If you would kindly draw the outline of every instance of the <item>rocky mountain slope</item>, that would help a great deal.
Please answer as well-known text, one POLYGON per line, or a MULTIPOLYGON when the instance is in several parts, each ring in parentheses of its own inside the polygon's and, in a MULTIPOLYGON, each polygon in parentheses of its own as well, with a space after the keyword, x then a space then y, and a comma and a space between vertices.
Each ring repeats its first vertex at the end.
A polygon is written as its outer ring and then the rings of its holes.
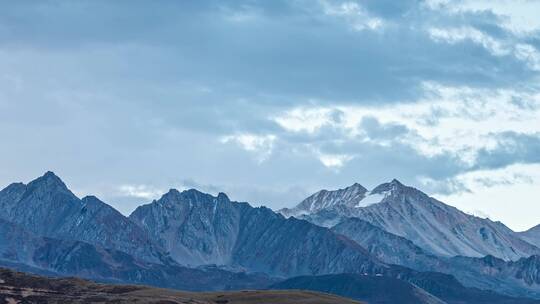
POLYGON ((538 225, 528 230, 523 232, 519 232, 518 235, 524 240, 530 243, 539 247, 540 247, 540 225, 538 225))
POLYGON ((49 172, 26 185, 21 183, 12 184, 0 192, 0 218, 23 227, 27 231, 35 235, 65 240, 80 241, 110 249, 115 249, 126 252, 138 258, 146 261, 160 263, 168 260, 162 249, 153 242, 145 231, 113 208, 94 197, 77 198, 53 172, 49 172))
POLYGON ((358 218, 345 218, 338 224, 331 228, 331 230, 347 237, 365 248, 373 255, 385 263, 401 265, 421 270, 432 270, 432 265, 440 264, 441 258, 427 252, 406 238, 393 234, 367 222, 358 218))
MULTIPOLYGON (((305 210, 311 210, 306 202, 315 206, 325 206, 325 202, 316 201, 317 194, 308 198, 292 210, 281 211, 287 215, 297 216, 322 226, 334 226, 346 218, 353 217, 361 219, 388 232, 408 239, 429 253, 440 256, 461 256, 480 257, 491 255, 507 260, 514 260, 540 253, 539 248, 521 239, 519 235, 501 223, 469 215, 428 196, 415 188, 405 186, 396 180, 391 182, 379 185, 364 196, 357 196, 351 201, 347 201, 347 197, 337 198, 342 193, 347 193, 348 189, 338 190, 324 196, 331 196, 334 202, 341 202, 322 209, 314 207, 315 213, 309 213, 305 210)), ((358 185, 352 185, 352 189, 358 189, 358 185)))
POLYGON ((201 269, 193 269, 180 266, 173 263, 164 265, 139 260, 124 252, 105 248, 78 241, 62 240, 45 237, 36 236, 15 224, 0 219, 0 266, 41 274, 56 276, 74 276, 107 282, 142 284, 187 290, 219 290, 253 288, 259 288, 265 286, 274 281, 266 275, 239 273, 208 267, 201 269))
POLYGON ((496 291, 500 293, 517 296, 540 298, 540 256, 536 255, 526 258, 522 258, 516 261, 505 261, 492 256, 487 256, 482 258, 460 257, 454 257, 446 260, 432 268, 432 271, 437 271, 452 274, 460 281, 472 286, 483 289, 496 291))
POLYGON ((220 194, 216 197, 192 189, 182 192, 171 190, 160 199, 137 209, 129 216, 163 246, 178 263, 194 266, 212 263, 226 265, 279 276, 348 272, 366 272, 373 273, 386 266, 375 259, 359 245, 343 237, 337 235, 328 229, 295 218, 287 219, 265 207, 255 208, 246 203, 231 202, 225 194, 220 194))
POLYGON ((426 252, 407 239, 390 233, 365 221, 355 218, 347 218, 331 229, 335 232, 345 235, 365 248, 376 257, 386 263, 402 265, 421 271, 435 271, 453 275, 463 284, 467 286, 493 290, 506 294, 516 296, 524 296, 540 298, 540 284, 538 280, 538 267, 536 263, 538 256, 533 256, 515 261, 506 261, 490 256, 481 258, 463 257, 440 257, 426 252))

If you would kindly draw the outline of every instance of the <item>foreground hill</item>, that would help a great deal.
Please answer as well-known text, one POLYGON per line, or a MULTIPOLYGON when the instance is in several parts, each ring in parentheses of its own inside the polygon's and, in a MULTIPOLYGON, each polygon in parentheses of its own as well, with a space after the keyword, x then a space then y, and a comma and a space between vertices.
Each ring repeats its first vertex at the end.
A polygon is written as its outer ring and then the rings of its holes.
POLYGON ((0 303, 135 303, 151 303, 172 304, 176 303, 207 304, 247 304, 258 303, 262 304, 279 303, 286 304, 290 303, 311 304, 361 304, 359 302, 331 295, 306 291, 252 291, 195 293, 153 288, 143 286, 125 285, 109 285, 99 284, 75 278, 68 278, 56 279, 25 274, 4 269, 0 269, 0 303))

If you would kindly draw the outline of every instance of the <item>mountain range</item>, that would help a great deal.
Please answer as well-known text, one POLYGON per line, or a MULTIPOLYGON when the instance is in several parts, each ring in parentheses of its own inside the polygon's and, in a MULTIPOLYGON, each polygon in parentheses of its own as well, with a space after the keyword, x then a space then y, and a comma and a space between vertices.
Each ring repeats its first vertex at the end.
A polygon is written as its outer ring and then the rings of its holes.
POLYGON ((88 196, 80 199, 71 192, 60 178, 50 171, 27 184, 13 183, 0 192, 0 266, 51 276, 75 276, 104 282, 141 284, 187 290, 211 290, 277 288, 299 288, 330 292, 374 303, 394 303, 384 295, 384 285, 396 290, 393 296, 411 299, 417 303, 520 303, 536 303, 534 299, 540 299, 540 250, 537 245, 539 227, 523 233, 516 233, 501 223, 468 215, 396 180, 382 184, 370 191, 359 184, 335 191, 323 190, 307 198, 295 207, 276 212, 265 207, 253 207, 247 203, 231 201, 224 192, 215 196, 192 189, 181 192, 173 188, 156 201, 138 207, 128 218, 94 196, 88 196), (356 291, 352 284, 347 291, 321 289, 320 279, 327 286, 350 280, 358 282, 356 291))
POLYGON ((382 184, 369 191, 358 184, 342 189, 334 191, 321 191, 307 198, 293 209, 286 209, 279 211, 286 216, 293 216, 304 219, 322 226, 331 227, 339 223, 345 218, 358 218, 366 221, 390 233, 407 238, 428 252, 442 256, 462 256, 481 257, 490 255, 507 260, 514 260, 540 253, 539 248, 523 239, 523 237, 499 222, 495 222, 467 214, 454 207, 445 204, 433 198, 414 188, 405 186, 396 180, 382 184))
POLYGON ((150 204, 139 207, 128 217, 151 234, 176 262, 186 265, 197 266, 208 264, 219 264, 279 276, 348 272, 374 272, 386 266, 373 257, 363 248, 345 238, 338 236, 328 229, 293 218, 287 219, 265 207, 254 208, 246 203, 231 202, 225 194, 221 193, 216 197, 192 189, 182 192, 171 190, 160 199, 150 204))
POLYGON ((370 191, 356 183, 346 188, 333 191, 322 190, 312 195, 293 208, 280 210, 285 216, 301 218, 321 226, 330 227, 333 231, 353 240, 368 250, 373 256, 386 263, 401 265, 422 271, 435 271, 453 275, 466 285, 484 289, 488 289, 513 295, 538 297, 540 283, 537 262, 539 258, 539 249, 533 241, 538 234, 536 227, 526 232, 516 233, 501 223, 470 215, 437 200, 412 187, 407 187, 395 179, 390 182, 381 184, 370 191))

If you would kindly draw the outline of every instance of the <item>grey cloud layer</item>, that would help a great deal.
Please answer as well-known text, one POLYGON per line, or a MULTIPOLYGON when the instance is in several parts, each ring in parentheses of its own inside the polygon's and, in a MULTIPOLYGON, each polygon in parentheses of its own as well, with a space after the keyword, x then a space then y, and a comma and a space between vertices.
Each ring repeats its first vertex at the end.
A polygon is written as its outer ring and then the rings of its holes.
MULTIPOLYGON (((538 162, 538 136, 516 132, 497 135, 501 143, 499 148, 479 151, 476 163, 467 165, 454 153, 441 153, 431 157, 421 153, 402 137, 419 137, 418 131, 398 123, 386 123, 375 117, 364 117, 358 127, 365 133, 353 136, 341 127, 343 113, 335 110, 331 124, 312 132, 292 132, 277 124, 273 118, 295 108, 350 106, 383 107, 416 102, 426 97, 425 82, 485 89, 537 90, 538 71, 526 60, 516 55, 513 46, 520 43, 539 48, 540 36, 537 31, 526 35, 514 33, 501 25, 501 17, 489 11, 448 12, 417 1, 351 1, 228 1, 44 1, 5 2, 0 5, 0 132, 6 148, 0 152, 0 181, 5 183, 19 177, 27 180, 49 169, 58 171, 83 191, 98 190, 103 196, 122 200, 109 193, 107 184, 152 184, 158 188, 169 188, 189 179, 212 189, 233 192, 241 199, 281 207, 320 187, 330 188, 358 181, 370 185, 395 177, 416 185, 420 175, 441 181, 475 168, 497 168, 519 162, 538 162), (264 161, 234 142, 223 143, 223 137, 237 134, 274 135, 270 153, 264 161), (321 165, 320 154, 351 155, 338 170, 321 165), (460 29, 450 37, 435 39, 429 32, 433 29, 460 29), (494 45, 504 49, 498 53, 491 49, 494 45)), ((434 111, 426 120, 436 128, 446 113, 434 111)), ((536 106, 535 102, 516 100, 522 106, 536 106)))

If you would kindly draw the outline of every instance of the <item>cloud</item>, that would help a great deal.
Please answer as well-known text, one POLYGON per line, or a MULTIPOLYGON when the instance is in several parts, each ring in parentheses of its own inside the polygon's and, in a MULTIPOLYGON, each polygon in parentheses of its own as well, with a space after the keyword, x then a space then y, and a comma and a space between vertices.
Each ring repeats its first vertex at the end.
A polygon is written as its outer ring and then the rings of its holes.
POLYGON ((515 229, 519 231, 524 230, 536 225, 538 221, 537 214, 531 214, 530 210, 536 210, 536 200, 531 198, 537 197, 537 190, 540 185, 540 164, 514 164, 506 167, 495 169, 477 170, 457 175, 453 180, 463 185, 471 191, 463 191, 444 193, 433 193, 435 197, 473 214, 475 210, 481 210, 489 215, 492 220, 501 220, 515 229), (522 212, 526 210, 530 212, 522 212))
POLYGON ((447 29, 439 28, 432 28, 428 29, 430 37, 436 41, 440 41, 445 42, 452 44, 468 40, 472 42, 480 45, 496 56, 501 56, 508 55, 509 51, 498 41, 492 37, 487 35, 481 31, 472 27, 461 27, 459 28, 451 28, 447 29))
POLYGON ((358 126, 360 130, 364 132, 367 138, 367 139, 381 142, 385 140, 395 141, 399 141, 401 136, 406 136, 410 131, 407 127, 398 123, 392 123, 382 124, 376 117, 370 116, 364 116, 358 126))
POLYGON ((521 0, 503 0, 499 1, 477 0, 467 0, 457 2, 457 4, 450 1, 428 1, 431 2, 439 2, 438 8, 455 10, 456 12, 471 11, 488 11, 500 17, 501 26, 503 26, 508 29, 519 33, 534 31, 540 29, 540 23, 536 17, 535 12, 540 9, 540 5, 537 1, 521 0))
MULTIPOLYGON (((369 141, 379 146, 397 144, 407 145, 426 157, 449 154, 472 166, 484 151, 490 151, 501 144, 494 134, 504 134, 510 130, 527 134, 533 134, 540 131, 540 127, 535 123, 540 117, 538 107, 540 100, 538 93, 532 93, 525 91, 501 90, 487 90, 468 87, 449 87, 434 83, 426 83, 424 87, 424 97, 414 104, 401 104, 382 107, 358 106, 312 107, 295 108, 274 119, 285 131, 294 133, 306 131, 311 139, 332 129, 331 135, 325 138, 317 137, 319 141, 313 144, 353 142, 365 143, 369 141), (332 119, 330 113, 339 113, 339 119, 332 119), (527 107, 523 106, 524 100, 527 107)), ((530 141, 518 148, 523 149, 534 142, 530 141)), ((338 149, 332 153, 341 153, 338 149)), ((352 151, 346 151, 349 155, 352 151)))
POLYGON ((0 153, 0 183, 37 176, 50 169, 66 175, 75 189, 98 189, 100 196, 126 211, 157 192, 191 179, 211 191, 219 188, 240 200, 251 200, 282 207, 319 188, 341 187, 357 181, 370 187, 394 177, 432 192, 465 193, 472 185, 460 182, 460 176, 481 170, 492 172, 520 164, 535 165, 540 116, 539 58, 540 38, 534 1, 402 1, 380 0, 344 1, 187 1, 118 2, 84 1, 3 2, 0 6, 0 132, 5 148, 0 153), (105 185, 125 185, 124 192, 105 185))
POLYGON ((163 189, 158 189, 151 186, 145 185, 122 185, 118 187, 118 195, 136 198, 149 200, 156 199, 164 193, 163 189))
POLYGON ((529 134, 517 133, 512 131, 508 131, 492 135, 497 144, 491 149, 483 149, 478 152, 475 168, 502 168, 515 163, 540 163, 540 133, 529 134))
POLYGON ((338 155, 340 154, 325 154, 321 153, 320 155, 319 153, 319 159, 323 165, 329 168, 336 169, 338 169, 344 166, 346 162, 350 161, 353 157, 354 156, 344 154, 338 155))
POLYGON ((540 71, 540 53, 537 48, 531 45, 527 44, 518 44, 515 48, 515 56, 519 59, 525 62, 529 65, 531 69, 538 71, 540 71))
POLYGON ((334 16, 344 18, 346 22, 350 24, 353 29, 357 31, 370 30, 375 30, 379 29, 384 26, 384 21, 380 18, 374 17, 369 14, 359 3, 352 1, 343 2, 336 4, 332 3, 328 1, 322 1, 324 13, 330 16, 334 16))
POLYGON ((297 108, 287 111, 283 114, 272 118, 277 124, 287 131, 296 132, 301 132, 314 133, 323 127, 328 126, 334 126, 340 123, 344 113, 338 109, 333 109, 318 107, 314 107, 312 108, 297 108))
POLYGON ((276 138, 276 135, 265 135, 243 134, 237 135, 230 135, 222 137, 220 141, 223 143, 229 143, 233 142, 239 145, 247 151, 257 153, 257 159, 261 162, 268 158, 272 152, 276 138))
POLYGON ((445 42, 450 44, 454 44, 466 41, 472 42, 481 46, 491 53, 495 56, 505 56, 512 55, 517 59, 527 64, 528 68, 532 70, 540 70, 540 52, 532 45, 524 43, 516 43, 513 40, 502 42, 475 28, 471 27, 461 27, 459 28, 450 28, 446 29, 440 28, 431 28, 428 30, 431 37, 436 41, 441 42, 445 42))

